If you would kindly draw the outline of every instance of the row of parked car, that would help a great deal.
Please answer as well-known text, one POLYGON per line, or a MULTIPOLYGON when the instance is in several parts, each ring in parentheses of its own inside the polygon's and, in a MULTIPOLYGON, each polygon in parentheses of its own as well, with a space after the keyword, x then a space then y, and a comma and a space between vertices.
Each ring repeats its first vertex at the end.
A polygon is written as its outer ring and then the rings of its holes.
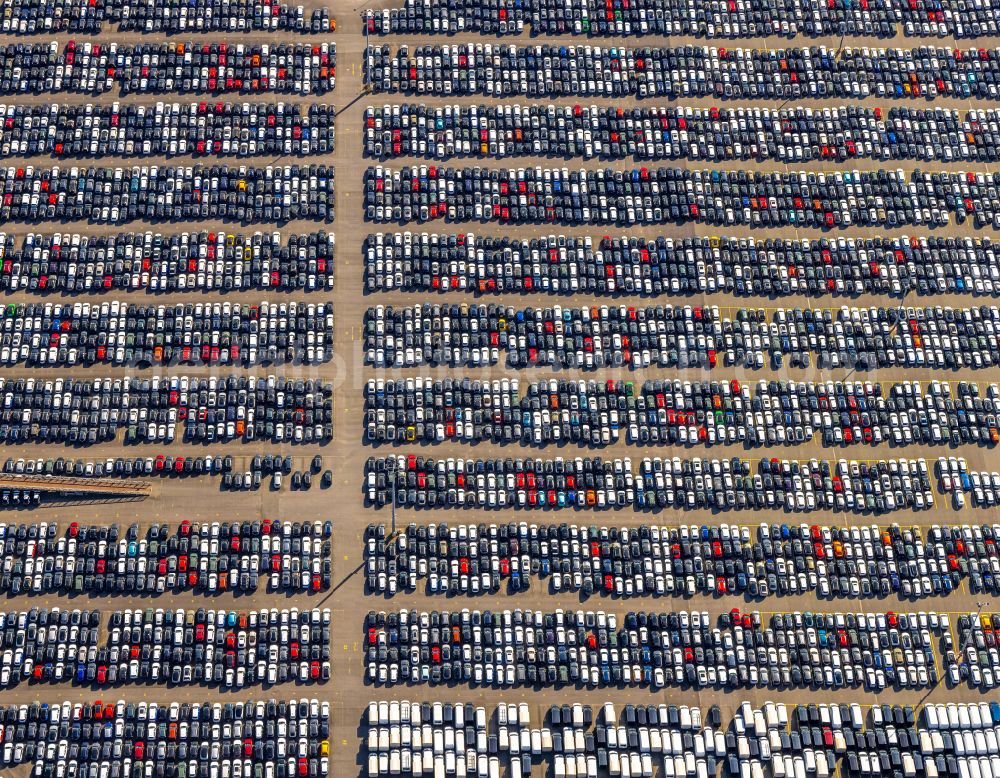
POLYGON ((476 42, 467 44, 423 44, 410 49, 410 45, 374 45, 367 48, 366 81, 376 93, 553 97, 586 96, 654 98, 691 98, 792 100, 846 98, 932 99, 938 96, 966 99, 995 100, 1000 98, 1000 49, 934 47, 896 48, 807 46, 776 49, 707 46, 635 47, 547 44, 524 46, 476 42))
MULTIPOLYGON (((292 489, 310 488, 313 474, 319 475, 319 468, 311 472, 292 471, 293 460, 292 456, 255 455, 244 470, 234 470, 232 455, 177 456, 162 455, 130 458, 121 457, 95 460, 55 458, 19 459, 8 458, 4 464, 4 473, 46 476, 63 476, 74 479, 101 478, 116 479, 157 477, 161 478, 220 477, 220 490, 259 490, 266 477, 272 476, 272 490, 280 490, 283 475, 291 474, 292 489), (271 465, 272 460, 279 462, 275 467, 271 465)), ((3 488, 0 492, 0 508, 33 507, 41 502, 43 493, 38 489, 3 488)), ((47 492, 46 497, 57 495, 70 500, 77 495, 72 484, 52 484, 52 492, 47 492)), ((320 477, 320 487, 326 489, 332 485, 332 470, 326 469, 320 477)), ((49 437, 41 440, 66 440, 64 431, 63 438, 49 437)), ((286 439, 286 432, 280 428, 280 439, 286 439)), ((166 432, 173 435, 173 428, 168 425, 166 432)), ((129 442, 141 442, 140 438, 130 438, 129 442)), ((292 431, 288 430, 287 439, 291 440, 292 431)), ((16 440, 30 440, 26 435, 16 440)), ((3 429, 4 434, 11 434, 11 430, 3 429)), ((87 442, 77 438, 78 445, 87 442)), ((89 441, 92 435, 84 435, 89 441)))
MULTIPOLYGON (((70 478, 182 478, 206 476, 220 476, 222 490, 259 489, 266 475, 277 475, 273 488, 280 489, 280 475, 292 473, 292 456, 274 457, 287 463, 287 467, 271 470, 263 469, 257 464, 259 459, 266 459, 273 455, 255 456, 246 470, 234 470, 232 455, 178 456, 160 454, 155 456, 129 458, 121 457, 96 460, 57 458, 17 459, 7 458, 4 472, 14 473, 13 462, 17 473, 64 476, 70 478)), ((18 490, 4 489, 0 501, 5 507, 30 504, 33 490, 28 487, 21 496, 11 493, 18 490)), ((311 486, 311 474, 296 471, 292 476, 292 488, 298 488, 298 479, 306 479, 305 488, 311 486)), ((326 469, 321 476, 321 487, 328 488, 332 483, 332 472, 326 469)), ((34 489, 33 501, 37 503, 42 495, 34 489)), ((68 494, 74 491, 68 485, 63 491, 68 494)), ((52 487, 58 491, 58 484, 52 487)))
POLYGON ((430 106, 408 103, 366 108, 364 116, 364 148, 367 156, 378 158, 419 157, 442 160, 458 157, 504 158, 537 155, 566 158, 724 160, 845 162, 860 158, 885 161, 903 159, 948 162, 996 160, 1000 139, 997 111, 993 109, 901 108, 880 109, 857 106, 772 108, 756 106, 730 108, 570 106, 509 104, 430 106))
POLYGON ((331 359, 333 344, 333 303, 268 302, 235 304, 228 302, 146 305, 116 301, 99 303, 9 303, 0 313, 0 363, 8 365, 48 366, 109 364, 139 366, 153 364, 254 364, 283 362, 320 363, 331 359))
POLYGON ((156 293, 179 292, 224 292, 258 290, 313 292, 332 289, 334 276, 335 235, 321 231, 282 235, 279 231, 243 233, 181 231, 167 235, 151 232, 121 232, 95 236, 76 233, 26 233, 19 239, 10 233, 0 233, 0 291, 67 295, 122 290, 156 293))
POLYGON ((468 0, 406 0, 401 8, 366 10, 362 21, 369 33, 382 35, 479 33, 490 35, 521 35, 527 23, 533 35, 645 36, 695 36, 707 38, 788 37, 804 36, 823 37, 842 35, 891 38, 899 34, 907 36, 944 36, 968 39, 998 33, 997 13, 1000 9, 991 2, 979 5, 937 3, 932 0, 881 0, 877 2, 818 2, 807 0, 768 0, 761 2, 734 0, 706 5, 690 0, 604 0, 579 0, 569 3, 552 0, 491 0, 485 3, 468 0))
POLYGON ((36 507, 42 503, 42 494, 40 490, 28 488, 4 488, 0 490, 0 508, 4 509, 31 508, 36 507))
POLYGON ((932 380, 925 391, 919 383, 907 381, 884 386, 878 382, 802 382, 759 379, 754 385, 737 381, 648 380, 637 386, 633 381, 553 379, 528 382, 522 391, 520 378, 492 379, 411 377, 406 379, 369 379, 365 388, 365 440, 370 443, 438 443, 449 441, 544 445, 567 443, 595 446, 611 445, 620 441, 644 445, 791 445, 816 440, 829 447, 856 444, 995 444, 1000 441, 1000 390, 995 383, 985 386, 959 381, 953 396, 951 385, 932 380))
POLYGON ((1000 330, 1000 308, 989 306, 962 308, 929 307, 760 308, 721 309, 717 306, 617 306, 521 308, 496 304, 426 304, 401 307, 378 305, 367 309, 364 321, 365 362, 380 367, 407 367, 423 365, 482 366, 505 363, 512 368, 547 366, 590 370, 605 367, 714 368, 720 365, 751 369, 811 366, 814 358, 819 368, 847 368, 866 371, 884 367, 955 369, 981 369, 994 365, 999 355, 995 343, 1000 330))
POLYGON ((100 637, 101 612, 36 608, 28 611, 0 612, 0 687, 8 688, 23 681, 56 683, 69 682, 102 686, 129 683, 209 684, 232 688, 289 682, 309 683, 329 680, 330 665, 329 646, 330 610, 287 608, 243 612, 208 609, 130 609, 112 612, 100 637))
POLYGON ((925 459, 803 461, 766 458, 754 462, 736 457, 730 459, 643 457, 634 471, 630 458, 605 459, 601 457, 464 459, 451 457, 437 459, 410 454, 366 459, 363 488, 366 504, 379 508, 394 504, 410 508, 459 508, 543 510, 576 509, 692 510, 707 509, 718 511, 778 509, 790 512, 828 511, 881 514, 898 510, 925 510, 934 507, 934 495, 925 459))
POLYGON ((331 221, 335 215, 334 167, 318 164, 257 167, 197 164, 193 166, 134 166, 130 168, 90 167, 0 167, 0 218, 6 221, 75 220, 118 224, 140 219, 158 221, 215 219, 247 223, 282 222, 298 219, 331 221))
POLYGON ((902 297, 909 293, 993 296, 1000 294, 1000 275, 997 246, 990 237, 809 238, 697 237, 571 237, 556 235, 526 239, 458 234, 435 234, 406 232, 368 234, 364 244, 366 289, 369 293, 394 290, 429 292, 468 291, 476 294, 529 293, 612 295, 686 295, 722 292, 733 295, 778 297, 792 295, 851 297, 866 294, 902 297))
POLYGON ((919 224, 936 229, 954 222, 1000 229, 1000 210, 995 199, 1000 183, 1000 174, 931 172, 894 170, 816 172, 805 170, 782 172, 696 170, 674 167, 593 170, 533 167, 512 169, 446 168, 423 165, 398 169, 370 167, 365 172, 365 219, 380 223, 496 221, 505 224, 623 225, 675 223, 762 227, 793 226, 824 229, 870 226, 900 227, 919 224))
POLYGON ((1000 614, 983 614, 960 614, 956 621, 957 654, 952 653, 947 658, 949 662, 948 671, 951 678, 969 679, 971 684, 998 684, 996 669, 1000 660, 997 642, 997 630, 1000 626, 1000 614))
POLYGON ((0 611, 0 687, 7 688, 23 680, 66 681, 71 677, 70 663, 75 662, 82 648, 86 659, 86 647, 97 645, 100 620, 100 611, 33 608, 29 611, 0 611))
POLYGON ((230 0, 226 2, 211 0, 197 0, 193 3, 185 0, 168 0, 164 2, 135 4, 128 0, 105 0, 111 9, 111 19, 120 31, 183 33, 189 31, 273 31, 316 34, 336 31, 336 21, 326 6, 314 7, 307 18, 303 5, 293 5, 275 0, 263 0, 252 3, 248 0, 230 0))
POLYGON ((718 706, 711 706, 703 717, 700 708, 671 704, 626 704, 620 714, 611 702, 596 709, 578 702, 552 706, 533 726, 528 704, 499 704, 493 713, 471 704, 440 702, 369 702, 365 753, 369 776, 451 774, 495 778, 530 774, 539 761, 554 778, 595 778, 599 775, 684 777, 703 776, 796 778, 888 774, 904 776, 976 776, 984 778, 1000 775, 1000 703, 932 703, 919 708, 881 703, 866 709, 859 704, 811 703, 794 706, 767 701, 759 709, 744 700, 725 724, 718 706))
POLYGON ((810 594, 825 599, 899 596, 910 600, 950 594, 966 581, 972 593, 1000 591, 1000 527, 987 525, 933 525, 929 528, 867 525, 843 527, 816 524, 702 525, 661 526, 642 524, 635 527, 511 522, 495 524, 410 524, 392 537, 384 524, 369 524, 365 533, 366 587, 372 593, 391 596, 400 591, 421 591, 427 594, 472 595, 505 589, 515 593, 541 581, 553 592, 570 591, 586 598, 598 593, 610 597, 732 595, 756 598, 810 594))
POLYGON ((290 103, 204 102, 158 102, 154 105, 123 105, 116 102, 110 105, 71 105, 54 103, 46 105, 9 104, 0 106, 0 157, 49 155, 60 158, 163 156, 292 156, 333 153, 335 143, 335 108, 330 104, 311 103, 308 107, 290 103))
MULTIPOLYGON (((937 651, 949 652, 943 667, 950 681, 959 682, 958 660, 954 654, 948 613, 773 613, 763 616, 757 611, 712 616, 706 611, 608 613, 603 611, 540 611, 515 609, 498 612, 463 609, 459 612, 402 610, 369 614, 366 621, 366 681, 377 685, 458 684, 499 687, 648 687, 657 690, 667 687, 733 689, 763 688, 864 688, 866 692, 934 687, 938 684, 937 651)), ((981 678, 981 689, 994 687, 992 669, 987 682, 981 678)))
POLYGON ((234 440, 262 440, 275 443, 327 442, 332 436, 332 384, 318 379, 294 379, 275 376, 233 375, 199 377, 167 376, 80 379, 64 377, 49 380, 34 378, 0 378, 0 395, 3 405, 0 415, 0 439, 6 443, 59 442, 83 445, 114 440, 123 429, 126 443, 174 441, 180 426, 184 441, 203 443, 234 440))
POLYGON ((106 647, 96 649, 96 682, 114 684, 138 683, 209 684, 230 688, 259 684, 270 685, 292 681, 303 684, 329 681, 330 674, 330 609, 302 609, 285 607, 242 612, 208 609, 156 609, 115 611, 110 615, 106 647), (102 668, 106 679, 102 682, 102 668))
POLYGON ((156 456, 129 458, 122 457, 99 460, 72 459, 62 457, 29 459, 8 457, 3 464, 3 473, 20 475, 55 476, 76 479, 101 478, 122 478, 156 476, 165 477, 181 477, 224 474, 233 472, 234 458, 229 455, 185 457, 156 456))
MULTIPOLYGON (((67 459, 62 457, 29 459, 8 457, 3 463, 2 472, 15 475, 62 476, 70 478, 118 478, 158 476, 166 478, 205 475, 237 476, 241 474, 235 467, 233 455, 210 455, 193 457, 158 455, 153 457, 129 459, 122 457, 93 461, 67 459)), ((291 455, 268 454, 245 457, 245 477, 248 483, 252 480, 258 482, 262 476, 285 475, 292 474, 296 459, 291 455)), ((323 465, 322 455, 314 455, 307 472, 318 475, 323 465)), ((326 470, 322 475, 327 481, 332 471, 326 470)))
POLYGON ((125 778, 136 772, 192 778, 242 771, 242 775, 282 778, 323 778, 329 774, 330 707, 328 700, 272 700, 262 701, 171 703, 111 701, 7 704, 0 708, 0 764, 10 770, 25 765, 32 778, 66 775, 106 774, 110 778, 125 778))
POLYGON ((230 31, 234 32, 279 31, 310 33, 322 33, 334 31, 337 25, 326 7, 315 8, 307 18, 302 5, 295 6, 274 0, 228 0, 222 3, 215 0, 160 0, 156 3, 121 0, 20 0, 5 7, 0 24, 0 31, 8 35, 50 34, 62 32, 96 34, 103 31, 184 33, 189 32, 230 31))
POLYGON ((936 468, 939 479, 939 487, 942 492, 952 495, 956 507, 965 506, 965 494, 969 495, 974 507, 990 507, 1000 504, 1000 473, 993 471, 984 471, 970 470, 964 457, 949 456, 939 458, 936 468))
POLYGON ((58 43, 13 43, 0 46, 0 94, 81 93, 96 95, 118 90, 123 97, 131 94, 194 93, 281 93, 303 95, 322 95, 334 90, 336 79, 336 48, 334 43, 301 44, 283 43, 273 44, 170 42, 127 44, 69 40, 61 49, 58 43))
POLYGON ((148 594, 187 591, 213 595, 223 591, 256 592, 263 576, 268 576, 270 591, 318 592, 330 588, 332 523, 275 521, 203 523, 183 521, 176 527, 154 524, 141 534, 136 524, 121 532, 118 524, 84 525, 73 522, 60 534, 55 523, 21 524, 0 524, 0 591, 10 595, 37 595, 71 593, 100 596, 148 594))

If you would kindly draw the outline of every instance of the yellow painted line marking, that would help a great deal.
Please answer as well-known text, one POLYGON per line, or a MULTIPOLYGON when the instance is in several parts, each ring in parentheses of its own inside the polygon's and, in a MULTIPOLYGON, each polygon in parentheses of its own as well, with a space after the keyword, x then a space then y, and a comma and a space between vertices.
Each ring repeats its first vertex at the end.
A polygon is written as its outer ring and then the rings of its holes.
MULTIPOLYGON (((943 655, 940 649, 941 643, 940 636, 937 641, 932 640, 930 644, 932 655, 939 683, 943 677, 944 665, 943 655)), ((952 620, 949 618, 949 627, 952 620)))

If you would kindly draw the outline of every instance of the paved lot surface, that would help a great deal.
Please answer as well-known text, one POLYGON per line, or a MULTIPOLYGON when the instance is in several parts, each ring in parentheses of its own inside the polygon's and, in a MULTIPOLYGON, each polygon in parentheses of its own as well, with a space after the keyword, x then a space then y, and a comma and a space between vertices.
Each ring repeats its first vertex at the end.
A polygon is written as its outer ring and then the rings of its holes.
MULTIPOLYGON (((812 690, 742 692, 617 690, 521 689, 510 691, 456 687, 379 688, 364 685, 362 616, 370 609, 585 608, 617 611, 703 609, 714 615, 745 604, 736 598, 646 599, 619 601, 594 597, 584 603, 571 594, 547 595, 540 586, 515 597, 448 598, 407 595, 389 599, 364 595, 361 535, 369 521, 389 520, 390 512, 365 509, 360 488, 364 458, 374 452, 362 443, 363 387, 368 377, 453 374, 484 378, 510 375, 503 366, 478 371, 434 369, 379 371, 363 365, 362 319, 369 304, 406 305, 425 301, 421 295, 399 293, 364 296, 361 244, 366 233, 398 229, 389 225, 366 225, 362 217, 361 117, 365 106, 407 101, 435 104, 480 102, 484 99, 364 94, 362 74, 364 43, 354 0, 334 0, 331 8, 340 29, 327 37, 337 43, 337 91, 318 99, 339 106, 336 152, 321 160, 336 165, 337 217, 332 226, 337 238, 336 285, 332 294, 301 295, 310 300, 334 300, 336 319, 336 358, 327 365, 258 367, 251 372, 335 381, 334 441, 322 446, 275 446, 263 443, 200 446, 176 442, 173 446, 103 444, 87 448, 29 445, 6 449, 4 455, 28 457, 78 456, 90 459, 160 454, 233 454, 239 465, 257 453, 292 454, 299 470, 318 452, 334 475, 333 487, 302 492, 262 490, 235 494, 220 492, 218 478, 153 479, 153 495, 145 501, 88 502, 7 513, 2 520, 110 523, 248 520, 262 518, 334 520, 334 587, 323 595, 274 595, 263 588, 252 596, 165 596, 157 598, 23 597, 7 599, 6 609, 46 606, 100 607, 104 611, 128 607, 329 607, 333 614, 333 679, 322 686, 291 685, 227 693, 211 688, 150 686, 98 690, 73 686, 20 686, 3 694, 4 702, 112 699, 161 701, 315 696, 332 702, 331 775, 362 773, 360 716, 372 699, 461 700, 490 705, 499 701, 528 701, 535 717, 552 702, 668 702, 733 707, 743 700, 895 702, 956 701, 980 696, 964 688, 871 695, 858 691, 817 694, 812 690)), ((795 517, 773 512, 712 515, 708 512, 644 514, 630 510, 596 515, 583 511, 513 513, 450 510, 418 513, 400 511, 396 521, 451 522, 523 520, 618 524, 786 521, 872 523, 871 517, 856 515, 795 517)), ((964 588, 944 600, 818 601, 812 597, 771 598, 758 606, 767 610, 932 610, 966 613, 985 601, 987 610, 1000 610, 1000 604, 972 596, 964 588)), ((836 451, 814 444, 776 449, 772 455, 790 458, 846 458, 934 457, 950 452, 945 448, 854 447, 836 451)), ((599 236, 621 230, 578 227, 435 224, 401 227, 417 231, 530 236, 556 234, 599 236)), ((969 507, 958 513, 941 497, 933 512, 899 512, 880 520, 911 524, 995 522, 997 515, 969 507)), ((885 371, 849 377, 891 382, 904 379, 1000 381, 1000 371, 954 374, 937 371, 885 371)), ((731 456, 743 450, 732 447, 651 450, 621 444, 601 450, 601 456, 731 456)), ((296 298, 298 293, 157 296, 115 293, 119 299, 146 303, 222 299, 237 302, 296 298)), ((517 446, 451 444, 423 448, 424 455, 477 457, 519 455, 517 446)), ((482 300, 523 306, 611 304, 610 299, 515 295, 482 300)), ((512 157, 500 166, 629 167, 629 163, 512 157)), ((274 227, 210 223, 135 224, 126 229, 250 231, 274 227)), ((8 232, 55 231, 101 234, 113 229, 81 222, 44 225, 6 224, 8 232)), ((595 378, 703 378, 702 371, 606 371, 583 374, 595 378)), ((720 228, 663 226, 630 228, 627 234, 639 236, 725 234, 720 228)), ((974 469, 996 469, 1000 463, 994 449, 965 447, 960 452, 974 469)), ((84 160, 84 165, 212 164, 215 159, 84 160)), ((966 42, 898 37, 892 41, 862 40, 848 43, 877 46, 972 45, 966 42)), ((95 99, 84 95, 30 96, 24 102, 111 103, 120 98, 112 92, 95 99)), ((785 370, 782 377, 819 380, 848 378, 847 371, 785 370)), ((734 306, 745 302, 716 295, 656 301, 734 306)), ((565 446, 554 449, 524 449, 524 456, 586 456, 587 450, 565 446)), ((230 369, 181 367, 142 371, 146 374, 225 374, 230 369)), ((973 305, 973 298, 913 298, 906 305, 973 305)), ((719 369, 710 374, 720 379, 774 377, 774 373, 719 369)), ((321 40, 289 34, 239 36, 240 42, 321 40)), ((715 43, 720 46, 788 47, 785 38, 715 43)), ((70 370, 71 375, 130 376, 131 368, 99 368, 70 370)), ((128 101, 146 103, 208 99, 190 96, 131 95, 128 101)), ((675 45, 700 41, 652 37, 623 41, 636 46, 675 45)), ((255 102, 308 102, 299 96, 245 96, 227 98, 255 102)), ((800 229, 752 233, 760 236, 818 236, 820 232, 800 229)), ((474 36, 409 39, 409 45, 474 40, 474 36)), ((332 227, 295 222, 279 227, 284 234, 332 227)), ((66 376, 58 369, 14 370, 6 375, 66 376)), ((619 46, 623 40, 564 38, 559 42, 619 46)), ((282 158, 223 161, 229 164, 287 164, 294 160, 282 158)), ((120 35, 105 30, 101 40, 156 40, 158 36, 120 35)), ((789 297, 776 304, 783 307, 816 306, 816 300, 789 297)), ((901 163, 892 167, 961 170, 963 166, 901 163)), ((838 47, 840 39, 801 39, 794 44, 838 47)), ((433 302, 472 301, 471 296, 455 293, 433 296, 433 302)), ((851 304, 894 306, 898 302, 865 297, 851 304)), ((233 36, 202 34, 177 39, 231 40, 233 36)), ((969 101, 940 100, 937 105, 971 109, 969 101)), ((502 39, 503 44, 544 42, 527 36, 502 39)), ((964 235, 971 228, 953 225, 937 234, 964 235)), ((496 164, 479 159, 450 161, 454 166, 496 164)), ((853 229, 844 235, 885 235, 887 231, 853 229)), ((526 370, 522 379, 549 377, 547 370, 526 370)), ((880 164, 860 159, 850 167, 876 170, 880 164)), ((52 165, 51 159, 38 157, 15 164, 52 165)), ((423 160, 397 159, 387 165, 428 164, 423 160)), ((794 169, 773 163, 753 166, 762 170, 794 169)), ((840 169, 832 163, 808 166, 811 171, 840 169)), ((677 104, 712 106, 716 101, 700 99, 677 104)), ((737 170, 747 163, 733 162, 710 166, 737 170)), ((615 303, 644 305, 644 301, 617 297, 615 303)), ((415 450, 384 446, 378 453, 415 450)), ((998 41, 978 40, 976 46, 995 46, 998 41)), ((817 108, 834 102, 810 101, 806 104, 817 108)), ((888 234, 923 234, 913 229, 888 234)), ((33 299, 12 295, 8 301, 33 299)))

